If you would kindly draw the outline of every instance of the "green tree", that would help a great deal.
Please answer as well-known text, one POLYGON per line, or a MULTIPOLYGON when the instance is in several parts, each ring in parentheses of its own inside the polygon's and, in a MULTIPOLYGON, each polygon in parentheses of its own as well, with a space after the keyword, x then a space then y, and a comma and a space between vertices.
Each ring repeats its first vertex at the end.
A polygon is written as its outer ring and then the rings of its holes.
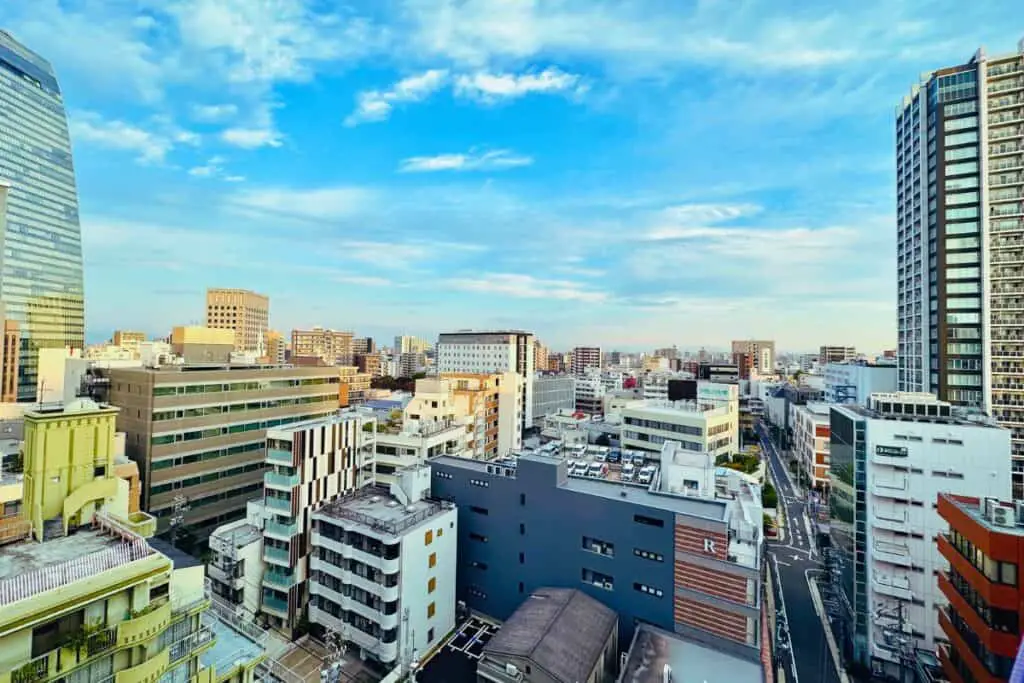
POLYGON ((777 507, 778 501, 777 493, 773 485, 769 483, 766 483, 762 488, 762 504, 765 509, 773 509, 777 507))

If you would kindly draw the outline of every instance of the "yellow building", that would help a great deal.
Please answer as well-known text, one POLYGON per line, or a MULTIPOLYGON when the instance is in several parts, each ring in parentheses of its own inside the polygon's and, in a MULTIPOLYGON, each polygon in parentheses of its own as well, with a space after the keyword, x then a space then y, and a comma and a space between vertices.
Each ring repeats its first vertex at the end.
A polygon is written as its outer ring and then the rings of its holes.
POLYGON ((340 385, 347 388, 347 405, 356 405, 365 401, 367 392, 371 389, 372 376, 368 373, 360 371, 358 367, 354 366, 337 366, 340 380, 340 385))
POLYGON ((24 492, 21 513, 35 538, 0 546, 0 683, 152 683, 163 679, 201 683, 249 682, 263 655, 251 650, 242 662, 231 660, 217 666, 225 657, 214 657, 219 630, 226 628, 203 615, 209 604, 205 595, 202 564, 170 559, 177 551, 161 552, 147 538, 155 532, 155 519, 144 512, 129 512, 130 483, 116 474, 114 432, 117 409, 78 399, 64 408, 25 413, 24 492))
POLYGON ((231 330, 234 334, 234 350, 239 351, 258 351, 265 346, 269 330, 269 299, 264 295, 252 291, 239 289, 223 289, 209 288, 206 297, 206 327, 231 330))
POLYGON ((173 353, 183 358, 186 364, 219 363, 227 362, 236 344, 236 334, 233 330, 198 326, 178 326, 173 328, 170 338, 170 342, 173 353))
POLYGON ((146 337, 145 333, 137 331, 121 330, 115 330, 112 337, 112 345, 120 348, 132 354, 135 359, 139 357, 140 344, 146 341, 146 337))

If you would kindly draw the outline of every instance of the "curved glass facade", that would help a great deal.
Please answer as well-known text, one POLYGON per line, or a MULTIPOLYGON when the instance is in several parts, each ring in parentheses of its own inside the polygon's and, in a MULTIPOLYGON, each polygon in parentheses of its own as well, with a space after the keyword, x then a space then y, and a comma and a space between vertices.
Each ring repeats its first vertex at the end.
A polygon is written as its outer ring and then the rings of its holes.
POLYGON ((38 354, 40 348, 71 346, 81 348, 84 343, 83 265, 77 195, 67 120, 59 85, 49 63, 0 30, 0 181, 9 185, 0 275, 0 300, 5 305, 7 317, 19 323, 22 337, 19 358, 18 401, 33 401, 36 397, 38 354))

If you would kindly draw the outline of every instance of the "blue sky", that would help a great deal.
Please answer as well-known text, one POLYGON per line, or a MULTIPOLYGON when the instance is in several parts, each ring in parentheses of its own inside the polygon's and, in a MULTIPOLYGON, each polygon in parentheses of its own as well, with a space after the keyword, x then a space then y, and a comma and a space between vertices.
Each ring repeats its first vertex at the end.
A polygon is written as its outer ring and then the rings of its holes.
POLYGON ((533 329, 554 348, 597 343, 609 348, 638 349, 667 345, 724 347, 731 338, 774 338, 785 349, 810 349, 829 342, 876 350, 895 346, 894 210, 892 132, 895 105, 924 70, 968 59, 980 44, 995 52, 1011 51, 1024 33, 1019 6, 1013 0, 963 1, 639 0, 369 0, 8 0, 0 5, 0 24, 54 63, 63 86, 71 124, 81 203, 89 338, 97 341, 119 326, 163 335, 172 325, 201 321, 206 286, 250 287, 271 296, 271 326, 282 330, 318 324, 386 338, 399 332, 431 336, 444 329, 514 326, 533 329))

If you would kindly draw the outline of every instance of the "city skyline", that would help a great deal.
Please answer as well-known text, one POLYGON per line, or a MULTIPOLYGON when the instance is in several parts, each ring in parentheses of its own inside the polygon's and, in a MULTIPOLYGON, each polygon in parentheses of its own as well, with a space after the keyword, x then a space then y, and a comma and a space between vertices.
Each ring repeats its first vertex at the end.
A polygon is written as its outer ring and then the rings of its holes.
POLYGON ((879 2, 801 9, 777 3, 746 3, 740 11, 709 3, 688 12, 570 1, 555 9, 481 3, 397 2, 330 17, 297 0, 264 5, 179 0, 137 15, 120 2, 105 6, 44 2, 0 8, 0 24, 53 63, 66 93, 78 175, 89 298, 88 339, 95 342, 119 327, 157 332, 201 317, 206 287, 240 287, 267 293, 271 300, 271 327, 284 330, 318 325, 386 338, 400 331, 424 336, 464 328, 526 327, 555 349, 589 342, 607 348, 639 349, 672 343, 725 348, 731 339, 770 338, 786 349, 840 342, 879 351, 896 345, 893 111, 917 72, 961 61, 981 44, 994 53, 1013 49, 1021 29, 995 21, 1009 3, 957 8, 957 26, 942 21, 943 9, 910 10, 879 2))

